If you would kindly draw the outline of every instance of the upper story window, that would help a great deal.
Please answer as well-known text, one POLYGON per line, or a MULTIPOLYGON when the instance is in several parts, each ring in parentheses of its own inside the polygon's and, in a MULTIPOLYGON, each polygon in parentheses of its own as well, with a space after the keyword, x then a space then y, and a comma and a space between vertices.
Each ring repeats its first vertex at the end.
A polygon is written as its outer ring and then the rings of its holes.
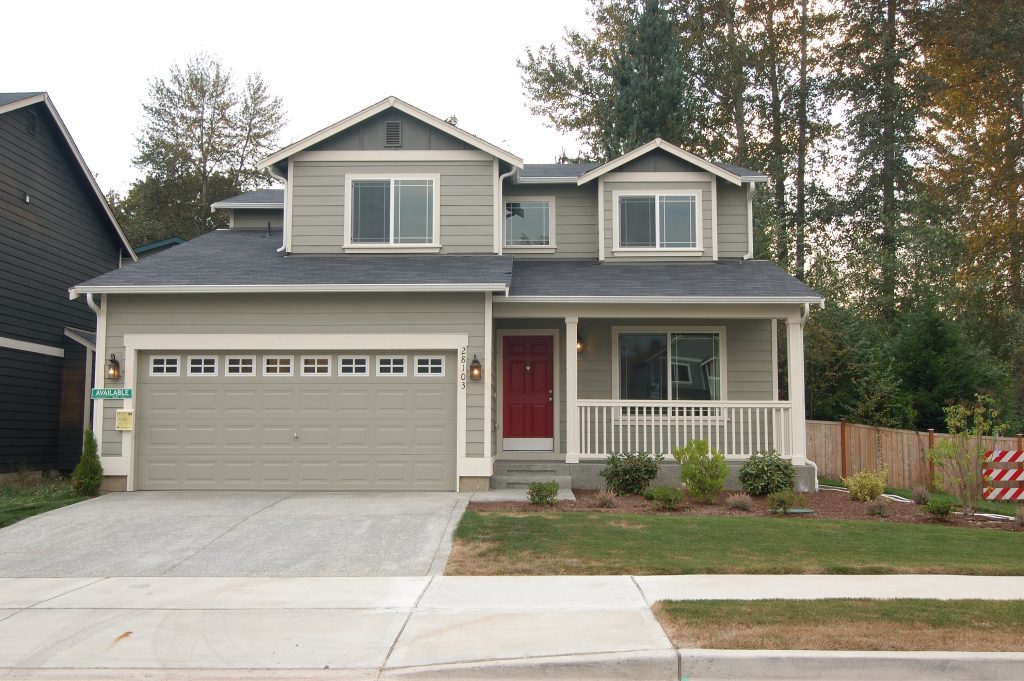
POLYGON ((399 176, 391 177, 350 175, 347 179, 347 225, 345 245, 349 247, 385 247, 394 246, 421 247, 438 245, 439 200, 439 178, 435 176, 399 176))
POLYGON ((696 250, 702 248, 700 191, 675 190, 670 192, 649 192, 643 191, 615 192, 615 223, 617 247, 624 249, 653 250, 669 249, 682 250, 696 250))
POLYGON ((553 247, 555 243, 554 236, 555 197, 523 197, 505 202, 505 245, 509 247, 553 247))

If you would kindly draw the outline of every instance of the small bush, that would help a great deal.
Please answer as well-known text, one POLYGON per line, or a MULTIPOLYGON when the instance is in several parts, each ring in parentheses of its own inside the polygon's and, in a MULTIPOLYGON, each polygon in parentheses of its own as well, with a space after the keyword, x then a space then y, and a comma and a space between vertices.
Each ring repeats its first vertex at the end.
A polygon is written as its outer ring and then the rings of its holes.
POLYGON ((920 505, 926 505, 930 498, 930 494, 926 488, 922 487, 915 487, 912 491, 912 499, 915 504, 920 505))
POLYGON ((881 471, 874 472, 870 471, 862 471, 848 478, 843 478, 844 483, 848 489, 852 500, 863 502, 873 501, 884 493, 887 480, 887 471, 884 467, 881 471))
POLYGON ((867 503, 866 508, 868 514, 872 516, 883 517, 888 517, 890 513, 889 502, 885 499, 881 497, 867 503))
POLYGON ((681 465, 681 480, 687 494, 707 504, 713 503, 716 496, 723 490, 728 471, 723 452, 710 448, 709 442, 702 440, 692 440, 682 447, 673 448, 672 455, 681 465))
POLYGON ((617 507, 618 503, 614 494, 603 490, 596 495, 596 505, 601 508, 613 508, 617 507))
POLYGON ((645 452, 638 452, 621 454, 613 452, 609 456, 606 464, 599 473, 606 481, 608 489, 618 496, 623 496, 631 494, 642 494, 657 476, 663 455, 652 455, 645 452))
POLYGON ((102 480, 102 466, 97 453, 97 446, 95 438, 91 429, 86 429, 83 450, 80 461, 73 471, 71 479, 74 492, 80 496, 94 496, 98 494, 102 480))
POLYGON ((673 487, 663 486, 651 488, 651 500, 656 510, 675 510, 682 504, 684 497, 682 490, 673 487))
POLYGON ((544 482, 531 482, 528 486, 527 495, 530 502, 537 505, 546 506, 552 506, 556 503, 559 490, 559 485, 557 481, 548 481, 544 482))
POLYGON ((929 514, 938 519, 943 520, 947 519, 952 513, 955 507, 954 502, 938 498, 931 498, 926 504, 926 509, 929 514))
POLYGON ((731 509, 746 511, 748 512, 752 510, 753 504, 751 497, 746 494, 731 494, 726 499, 726 506, 731 509))
POLYGON ((1024 526, 1024 504, 1019 503, 1015 509, 1014 518, 1015 522, 1019 525, 1024 526))
POLYGON ((770 511, 774 513, 786 513, 794 508, 804 507, 806 504, 806 500, 804 496, 792 490, 785 490, 769 494, 767 498, 770 511))
POLYGON ((791 463, 784 459, 774 450, 755 453, 741 467, 739 473, 739 481, 745 492, 751 495, 762 496, 793 489, 795 477, 795 471, 791 463))

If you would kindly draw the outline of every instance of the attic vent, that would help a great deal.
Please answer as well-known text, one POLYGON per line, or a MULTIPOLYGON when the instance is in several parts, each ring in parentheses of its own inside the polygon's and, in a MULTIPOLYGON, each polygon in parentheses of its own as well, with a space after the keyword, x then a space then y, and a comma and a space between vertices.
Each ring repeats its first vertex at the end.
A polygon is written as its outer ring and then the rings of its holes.
POLYGON ((35 135, 37 132, 38 122, 38 118, 36 113, 32 111, 28 111, 28 118, 27 129, 30 134, 35 135))
POLYGON ((401 121, 385 121, 385 147, 402 147, 401 121))

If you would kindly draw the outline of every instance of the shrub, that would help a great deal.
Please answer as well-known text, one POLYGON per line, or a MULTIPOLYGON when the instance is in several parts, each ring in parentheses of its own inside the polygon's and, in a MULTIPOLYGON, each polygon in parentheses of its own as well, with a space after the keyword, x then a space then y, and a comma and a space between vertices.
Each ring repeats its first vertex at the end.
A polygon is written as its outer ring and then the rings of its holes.
POLYGON ((681 479, 684 487, 689 495, 706 503, 713 503, 716 496, 723 490, 728 471, 723 452, 710 448, 708 441, 692 440, 682 447, 673 448, 672 455, 681 465, 681 479))
POLYGON ((753 504, 751 497, 746 494, 731 494, 726 499, 726 506, 731 509, 746 511, 748 512, 752 510, 753 504))
POLYGON ((552 506, 556 503, 559 490, 559 485, 557 481, 548 481, 544 482, 532 482, 528 485, 527 494, 529 501, 534 504, 544 506, 552 506))
POLYGON ((618 496, 623 496, 631 494, 642 494, 657 476, 663 456, 659 454, 655 456, 644 452, 638 452, 621 454, 614 452, 609 455, 606 464, 599 473, 606 481, 608 489, 618 496))
POLYGON ((1015 522, 1019 525, 1024 526, 1024 504, 1018 504, 1015 510, 1014 517, 1015 522))
POLYGON ((614 494, 603 490, 596 495, 596 505, 601 508, 613 508, 618 505, 614 494))
POLYGON ((912 499, 915 504, 919 505, 923 505, 927 504, 930 498, 930 494, 926 488, 922 487, 915 487, 912 491, 912 499))
POLYGON ((889 502, 885 499, 881 497, 867 503, 866 508, 868 514, 872 516, 883 517, 888 517, 890 513, 889 502))
POLYGON ((842 479, 848 489, 852 500, 864 502, 872 501, 883 495, 888 477, 887 471, 884 467, 881 471, 874 472, 870 471, 862 471, 847 478, 842 479))
POLYGON ((770 511, 777 513, 785 513, 794 508, 802 507, 806 505, 806 500, 804 496, 792 490, 784 490, 769 494, 767 498, 770 511))
POLYGON ((80 496, 94 496, 98 494, 102 480, 102 466, 97 453, 97 446, 95 438, 91 429, 86 429, 83 450, 80 461, 73 471, 71 479, 74 492, 80 496))
POLYGON ((926 509, 929 514, 938 519, 943 520, 947 519, 952 513, 955 507, 954 502, 938 498, 931 498, 926 505, 926 509))
POLYGON ((1000 414, 994 408, 994 400, 988 396, 976 395, 974 403, 954 405, 944 409, 949 438, 942 441, 928 453, 929 458, 935 465, 938 477, 938 485, 948 490, 959 499, 963 512, 969 515, 974 513, 983 489, 982 471, 986 447, 982 438, 995 435, 1006 427, 995 423, 1000 414))
POLYGON ((674 487, 662 486, 651 488, 651 500, 656 510, 674 510, 682 504, 684 497, 682 490, 674 487))
POLYGON ((745 492, 751 495, 761 496, 793 489, 795 474, 794 467, 774 450, 755 453, 742 466, 739 473, 739 481, 745 492))

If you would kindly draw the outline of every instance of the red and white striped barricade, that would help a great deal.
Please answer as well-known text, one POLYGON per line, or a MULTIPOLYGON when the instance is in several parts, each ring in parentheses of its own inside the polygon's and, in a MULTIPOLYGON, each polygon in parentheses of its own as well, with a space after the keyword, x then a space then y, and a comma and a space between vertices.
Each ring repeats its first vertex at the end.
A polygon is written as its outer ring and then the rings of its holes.
POLYGON ((986 466, 983 471, 984 488, 983 497, 988 500, 1013 501, 1024 501, 1024 451, 1014 451, 1000 450, 986 452, 985 459, 986 466))

